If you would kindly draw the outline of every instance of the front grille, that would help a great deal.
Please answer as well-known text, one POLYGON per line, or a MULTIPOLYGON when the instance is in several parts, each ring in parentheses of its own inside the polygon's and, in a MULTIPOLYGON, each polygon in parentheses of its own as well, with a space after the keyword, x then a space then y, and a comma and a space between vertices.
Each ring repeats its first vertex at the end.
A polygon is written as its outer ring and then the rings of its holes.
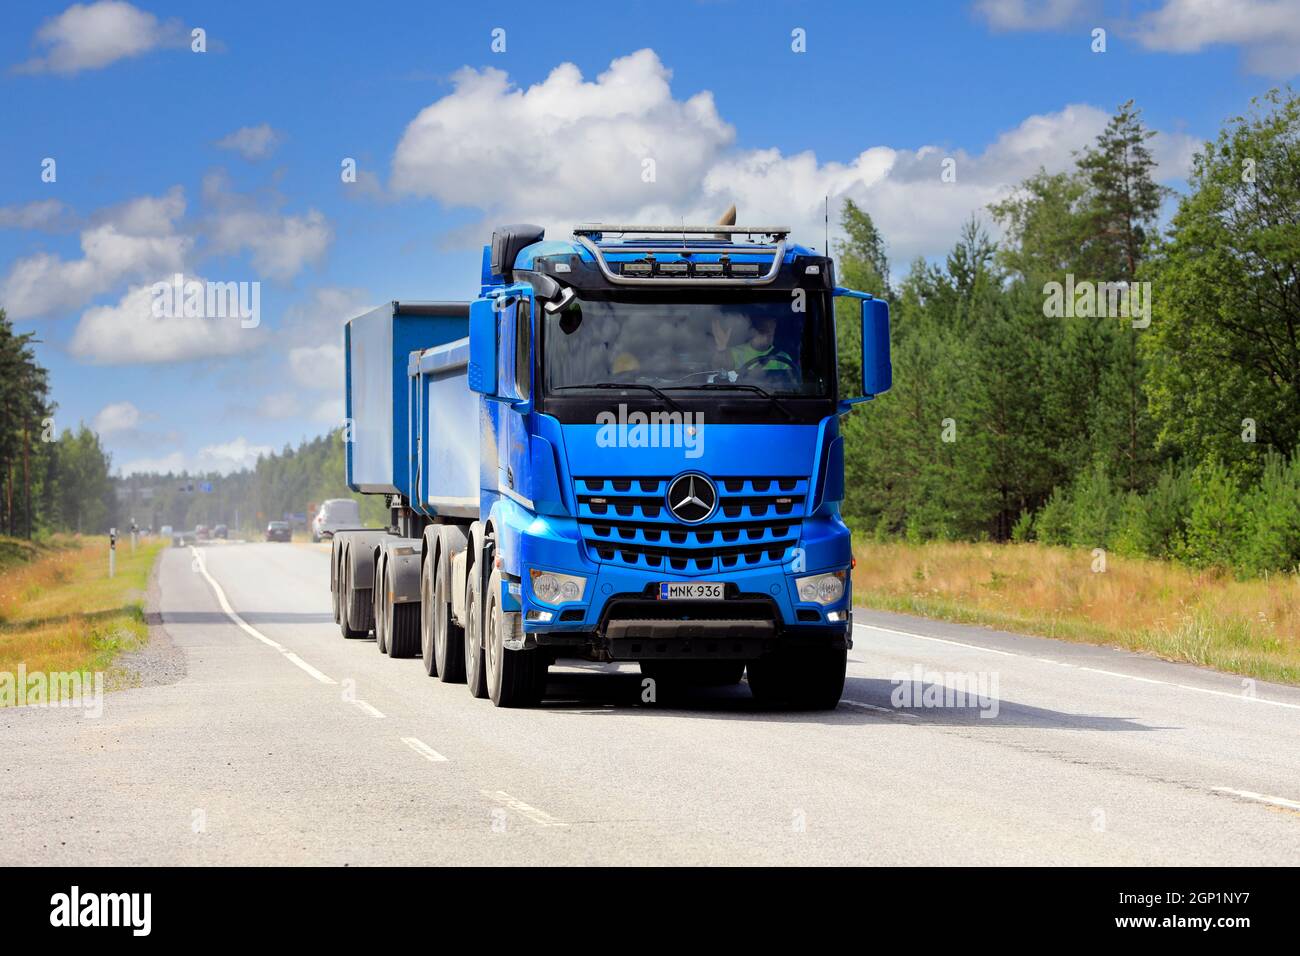
POLYGON ((575 480, 579 523, 587 551, 594 560, 630 567, 696 574, 778 564, 788 560, 799 539, 800 525, 806 510, 808 479, 803 477, 715 477, 719 505, 709 519, 696 525, 679 522, 668 510, 665 497, 671 477, 580 477, 575 480))

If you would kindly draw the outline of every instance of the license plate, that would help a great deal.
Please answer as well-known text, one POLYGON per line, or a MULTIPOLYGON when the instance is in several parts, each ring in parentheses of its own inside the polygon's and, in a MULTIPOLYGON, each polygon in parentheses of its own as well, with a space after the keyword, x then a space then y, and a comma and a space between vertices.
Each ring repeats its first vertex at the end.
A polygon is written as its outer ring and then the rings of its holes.
POLYGON ((724 583, 697 582, 691 583, 661 582, 659 593, 659 600, 719 600, 725 598, 724 583))

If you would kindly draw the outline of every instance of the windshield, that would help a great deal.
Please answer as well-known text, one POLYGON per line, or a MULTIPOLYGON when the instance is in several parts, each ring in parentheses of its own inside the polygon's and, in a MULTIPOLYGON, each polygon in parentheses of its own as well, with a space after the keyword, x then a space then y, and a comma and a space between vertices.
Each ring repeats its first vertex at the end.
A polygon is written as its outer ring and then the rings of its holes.
POLYGON ((828 397, 833 379, 834 344, 824 308, 824 293, 804 290, 750 294, 741 299, 737 294, 694 289, 679 293, 644 293, 632 297, 594 296, 576 299, 560 313, 545 314, 543 362, 547 392, 614 384, 685 390, 702 387, 755 386, 776 395, 828 397))

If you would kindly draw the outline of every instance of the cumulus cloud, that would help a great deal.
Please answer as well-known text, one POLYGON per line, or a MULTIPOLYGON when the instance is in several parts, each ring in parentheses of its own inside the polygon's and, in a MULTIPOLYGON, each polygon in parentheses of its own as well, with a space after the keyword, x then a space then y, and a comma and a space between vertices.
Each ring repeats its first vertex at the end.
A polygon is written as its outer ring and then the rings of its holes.
POLYGON ((261 328, 244 328, 239 316, 221 317, 154 316, 154 294, 150 284, 131 286, 116 304, 90 308, 80 318, 69 344, 69 352, 82 361, 100 365, 137 364, 184 361, 237 355, 255 349, 265 341, 265 331, 261 328))
POLYGON ((89 4, 74 4, 57 16, 46 20, 37 31, 32 45, 44 52, 15 67, 15 72, 32 73, 49 72, 70 75, 85 70, 100 69, 120 60, 138 56, 158 48, 186 45, 187 36, 178 21, 161 22, 153 15, 121 0, 100 0, 89 4))
POLYGON ((372 308, 365 293, 360 289, 344 287, 321 287, 312 291, 307 299, 292 306, 287 312, 283 338, 288 346, 287 361, 292 380, 300 387, 311 389, 339 389, 344 373, 344 357, 342 344, 343 326, 346 321, 372 308))
POLYGON ((140 411, 130 400, 108 404, 98 412, 93 421, 92 427, 100 436, 109 436, 134 431, 143 419, 140 411))
POLYGON ((1140 16, 1130 31, 1145 48, 1157 51, 1180 53, 1196 52, 1215 44, 1236 45, 1242 47, 1246 65, 1252 72, 1278 77, 1290 76, 1300 72, 1300 0, 1167 0, 1162 6, 1140 16))
POLYGON ((594 218, 625 210, 632 204, 676 205, 691 199, 714 157, 734 140, 734 129, 719 117, 711 93, 703 92, 682 101, 674 99, 669 84, 671 73, 649 49, 616 59, 594 82, 585 81, 577 67, 569 62, 556 67, 544 81, 521 91, 500 69, 462 69, 453 76, 454 92, 422 110, 408 125, 395 151, 390 187, 399 194, 430 197, 449 205, 477 207, 489 212, 526 209, 535 218, 557 220, 583 208, 594 218))
POLYGON ((36 318, 61 310, 78 308, 94 297, 118 287, 122 282, 181 270, 194 242, 190 237, 177 232, 176 223, 186 210, 183 191, 177 186, 164 195, 141 197, 102 211, 79 235, 83 257, 69 260, 50 253, 39 253, 16 261, 0 285, 0 297, 12 319, 36 318))
POLYGON ((19 205, 0 206, 0 228, 7 228, 51 232, 61 232, 74 228, 76 220, 72 210, 58 199, 46 199, 19 205))
POLYGON ((204 199, 213 212, 205 224, 212 251, 219 254, 249 253, 254 267, 262 277, 283 280, 290 280, 308 265, 320 263, 333 239, 333 227, 321 211, 310 209, 303 215, 283 215, 274 208, 282 202, 278 197, 272 197, 270 206, 256 198, 231 191, 225 175, 215 174, 207 177, 204 183, 204 199))
POLYGON ((1055 29, 1079 20, 1082 15, 1098 6, 1093 0, 979 0, 974 6, 974 11, 996 30, 1024 30, 1055 29))
POLYGON ((269 455, 273 450, 271 446, 254 444, 241 435, 228 442, 202 446, 193 456, 179 449, 163 456, 140 458, 121 465, 120 472, 124 475, 143 473, 181 473, 200 474, 213 473, 226 474, 253 467, 259 457, 269 455))
POLYGON ((255 161, 268 157, 279 144, 282 138, 281 134, 266 123, 255 126, 243 127, 218 140, 216 144, 219 148, 236 151, 247 160, 255 161))
MULTIPOLYGON (((908 150, 872 143, 848 161, 824 161, 811 152, 788 154, 776 149, 734 150, 732 128, 719 116, 707 92, 678 101, 669 87, 670 74, 650 49, 617 60, 594 82, 586 82, 571 63, 556 68, 544 81, 521 91, 497 70, 460 71, 449 94, 421 111, 406 129, 394 157, 390 187, 451 205, 476 205, 489 215, 473 229, 477 242, 490 221, 523 218, 564 234, 577 216, 598 221, 710 222, 735 201, 741 221, 788 224, 803 241, 816 244, 822 233, 824 199, 836 207, 849 197, 871 213, 889 243, 891 257, 897 264, 947 251, 964 220, 1006 195, 1013 186, 1042 167, 1054 172, 1071 166, 1074 151, 1093 142, 1110 114, 1089 104, 1071 104, 1056 112, 1030 116, 978 153, 931 144, 908 150), (643 159, 656 159, 653 182, 642 181, 643 159), (953 159, 956 181, 943 181, 946 159, 953 159), (520 134, 502 139, 494 130, 519 128, 520 134)), ((1153 142, 1162 180, 1183 178, 1197 142, 1180 134, 1162 134, 1153 142)))

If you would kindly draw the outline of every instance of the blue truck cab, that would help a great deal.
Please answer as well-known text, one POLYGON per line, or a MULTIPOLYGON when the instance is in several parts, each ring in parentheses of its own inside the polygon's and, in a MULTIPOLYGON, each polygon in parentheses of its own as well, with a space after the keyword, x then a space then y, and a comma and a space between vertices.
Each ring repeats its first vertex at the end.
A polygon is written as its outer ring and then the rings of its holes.
POLYGON ((543 696, 548 666, 562 658, 635 663, 657 683, 735 683, 745 674, 756 699, 808 707, 834 707, 840 697, 852 634, 850 532, 840 515, 845 473, 840 416, 890 387, 888 305, 868 294, 836 287, 831 259, 790 241, 781 227, 579 225, 564 240, 548 240, 535 225, 500 226, 484 251, 479 297, 468 303, 394 303, 349 321, 345 331, 348 483, 355 491, 389 496, 391 528, 336 534, 330 572, 336 614, 345 637, 361 637, 373 627, 381 650, 393 656, 422 656, 427 672, 504 706, 533 705, 543 696), (859 394, 839 394, 834 301, 840 295, 860 304, 863 375, 859 394))

